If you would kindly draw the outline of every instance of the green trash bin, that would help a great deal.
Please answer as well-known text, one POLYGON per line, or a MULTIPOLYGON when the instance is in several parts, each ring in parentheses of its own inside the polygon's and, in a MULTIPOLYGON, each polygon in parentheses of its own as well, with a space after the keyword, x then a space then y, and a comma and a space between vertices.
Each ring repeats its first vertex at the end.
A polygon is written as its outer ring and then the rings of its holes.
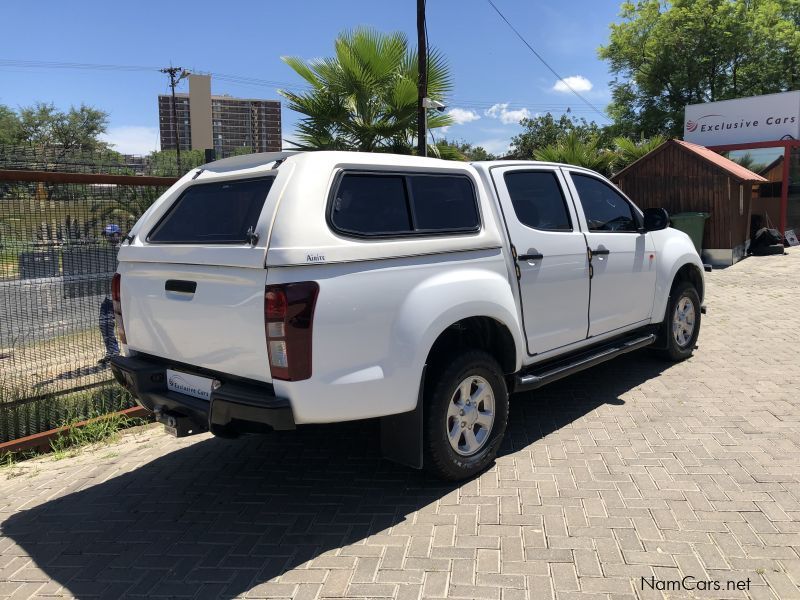
POLYGON ((710 217, 710 213, 700 212, 686 212, 670 215, 671 226, 689 235, 698 253, 701 254, 705 222, 710 217))

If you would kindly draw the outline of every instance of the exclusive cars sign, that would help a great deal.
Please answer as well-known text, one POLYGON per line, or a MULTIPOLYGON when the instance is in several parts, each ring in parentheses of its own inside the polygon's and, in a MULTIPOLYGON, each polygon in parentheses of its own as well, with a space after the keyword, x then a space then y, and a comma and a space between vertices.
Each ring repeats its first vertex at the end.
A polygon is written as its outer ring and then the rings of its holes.
POLYGON ((800 91, 794 91, 774 94, 701 104, 687 105, 685 111, 684 140, 706 146, 711 146, 752 142, 775 141, 789 139, 800 139, 800 91))

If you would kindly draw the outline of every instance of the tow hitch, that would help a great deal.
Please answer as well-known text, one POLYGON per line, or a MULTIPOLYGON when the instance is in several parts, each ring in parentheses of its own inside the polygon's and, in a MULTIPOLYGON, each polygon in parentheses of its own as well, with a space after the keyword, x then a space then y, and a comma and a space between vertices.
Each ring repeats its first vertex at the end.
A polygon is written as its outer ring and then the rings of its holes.
POLYGON ((184 437, 195 434, 201 433, 202 431, 193 420, 186 416, 164 411, 160 408, 154 411, 156 421, 163 424, 166 433, 178 438, 184 437))

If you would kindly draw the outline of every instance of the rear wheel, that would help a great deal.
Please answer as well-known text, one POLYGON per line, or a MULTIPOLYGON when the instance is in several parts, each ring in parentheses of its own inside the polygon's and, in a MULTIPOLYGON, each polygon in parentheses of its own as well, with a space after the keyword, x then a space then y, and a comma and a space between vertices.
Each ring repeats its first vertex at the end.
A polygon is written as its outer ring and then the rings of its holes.
POLYGON ((425 462, 428 469, 444 479, 455 480, 467 478, 481 471, 494 460, 506 428, 508 413, 508 394, 501 368, 492 356, 482 351, 475 350, 463 353, 432 376, 433 380, 426 386, 425 403, 425 462))
POLYGON ((673 361, 681 361, 690 357, 693 353, 700 330, 701 314, 700 300, 696 288, 689 282, 685 281, 676 284, 671 292, 664 323, 662 327, 662 334, 665 338, 665 348, 663 352, 664 356, 673 361))

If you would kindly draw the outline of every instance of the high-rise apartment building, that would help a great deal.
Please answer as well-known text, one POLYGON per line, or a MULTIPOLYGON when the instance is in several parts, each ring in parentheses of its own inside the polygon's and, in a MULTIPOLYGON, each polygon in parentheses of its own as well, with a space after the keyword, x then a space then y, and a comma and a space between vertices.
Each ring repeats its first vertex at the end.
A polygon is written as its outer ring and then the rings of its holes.
POLYGON ((176 93, 176 121, 172 117, 172 99, 169 94, 159 95, 158 100, 161 150, 175 149, 176 130, 181 149, 214 149, 218 156, 227 156, 237 149, 246 148, 254 152, 280 151, 282 147, 280 101, 236 98, 225 95, 211 95, 209 75, 189 75, 189 93, 176 93))

